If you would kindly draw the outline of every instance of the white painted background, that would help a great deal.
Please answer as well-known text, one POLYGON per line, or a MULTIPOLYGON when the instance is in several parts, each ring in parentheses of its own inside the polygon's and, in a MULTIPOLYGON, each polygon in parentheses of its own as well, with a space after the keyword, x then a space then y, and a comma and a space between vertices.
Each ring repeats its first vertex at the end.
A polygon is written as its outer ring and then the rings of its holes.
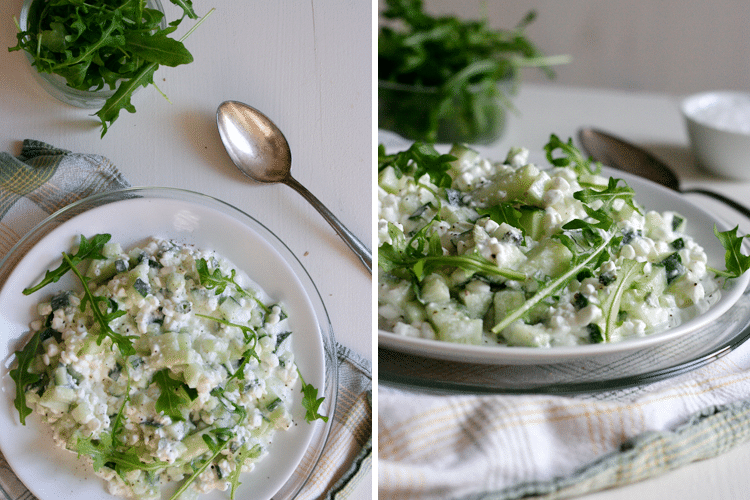
MULTIPOLYGON (((559 68, 555 83, 567 85, 684 94, 715 89, 750 90, 750 2, 739 0, 715 0, 710 2, 699 0, 537 0, 533 1, 471 0, 424 0, 428 12, 439 14, 455 14, 477 19, 486 15, 494 28, 511 28, 533 7, 539 16, 528 29, 528 36, 547 54, 570 54, 574 62, 559 68)), ((537 70, 525 70, 524 81, 544 82, 546 78, 537 70)))

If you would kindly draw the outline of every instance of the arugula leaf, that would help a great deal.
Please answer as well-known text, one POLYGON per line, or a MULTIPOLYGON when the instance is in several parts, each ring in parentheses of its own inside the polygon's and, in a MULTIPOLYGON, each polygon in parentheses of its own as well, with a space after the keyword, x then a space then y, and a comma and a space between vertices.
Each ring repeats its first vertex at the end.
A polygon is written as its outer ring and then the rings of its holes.
POLYGON ((122 428, 122 418, 125 407, 129 400, 129 383, 128 390, 121 406, 115 418, 110 431, 100 433, 99 438, 95 439, 89 436, 77 435, 75 450, 79 457, 85 455, 92 459, 94 471, 98 471, 105 465, 112 468, 118 475, 123 476, 129 472, 138 470, 147 471, 158 471, 172 465, 166 462, 158 461, 143 463, 133 447, 125 445, 119 441, 118 435, 122 428))
POLYGON ((596 267, 600 262, 608 247, 618 240, 611 234, 598 228, 594 225, 581 220, 576 220, 563 226, 564 232, 554 236, 566 246, 572 253, 573 259, 569 267, 564 273, 540 287, 532 296, 516 309, 509 311, 507 315, 499 320, 491 330, 494 334, 498 334, 512 323, 520 319, 535 306, 542 301, 551 296, 578 275, 584 269, 596 267), (583 237, 575 238, 575 232, 579 233, 583 237))
POLYGON ((211 431, 216 437, 214 438, 208 433, 202 435, 202 439, 208 447, 212 455, 200 462, 198 466, 193 472, 180 486, 173 494, 169 500, 177 500, 188 488, 213 462, 224 450, 228 445, 232 437, 231 433, 226 429, 215 429, 211 431))
POLYGON ((624 260, 621 268, 618 272, 614 288, 602 303, 601 307, 605 321, 605 328, 603 334, 604 341, 609 342, 616 326, 623 292, 628 289, 636 278, 642 274, 645 262, 638 262, 634 260, 627 259, 624 260))
POLYGON ((328 417, 319 413, 319 408, 326 398, 322 397, 318 398, 318 389, 311 385, 306 383, 298 367, 297 370, 302 386, 301 392, 303 393, 302 405, 306 410, 305 420, 310 423, 317 419, 323 420, 324 422, 328 422, 328 417))
POLYGON ((38 383, 41 379, 41 375, 29 372, 29 370, 41 346, 41 330, 34 334, 21 351, 16 351, 15 354, 17 362, 17 366, 9 372, 10 376, 15 383, 15 389, 16 395, 14 400, 14 404, 19 414, 21 424, 25 425, 25 418, 32 413, 32 409, 26 405, 26 388, 31 385, 38 383))
POLYGON ((156 411, 161 412, 170 417, 172 420, 179 421, 185 420, 182 410, 188 407, 197 396, 197 391, 189 387, 183 382, 175 379, 170 376, 168 367, 155 373, 152 381, 156 383, 160 390, 160 394, 155 404, 156 411))
POLYGON ((105 337, 109 337, 125 357, 136 352, 131 343, 136 337, 116 333, 109 325, 111 321, 126 314, 126 311, 118 310, 117 302, 104 296, 94 295, 88 285, 90 278, 84 276, 77 268, 78 264, 88 259, 105 259, 102 253, 104 245, 110 240, 111 234, 97 234, 90 241, 82 234, 76 254, 62 253, 62 262, 56 269, 47 271, 42 281, 35 286, 24 289, 22 293, 28 295, 37 291, 47 285, 56 282, 70 270, 76 275, 84 290, 84 295, 80 304, 80 310, 85 312, 86 306, 90 304, 93 316, 99 328, 97 343, 99 346, 105 337))
POLYGON ((63 276, 73 267, 87 259, 105 259, 102 253, 104 245, 111 239, 111 234, 97 234, 90 241, 83 235, 81 235, 78 250, 74 255, 68 255, 68 259, 64 259, 58 268, 46 271, 45 275, 42 281, 35 286, 26 288, 21 292, 25 295, 29 295, 49 284, 57 282, 63 276))
POLYGON ((599 174, 601 170, 601 163, 597 162, 592 162, 591 158, 585 158, 580 151, 573 143, 572 137, 567 142, 563 142, 557 135, 551 134, 549 141, 544 147, 547 159, 551 165, 558 167, 570 167, 574 169, 578 175, 595 174, 599 174), (555 153, 559 149, 562 156, 555 156, 555 153))
POLYGON ((220 269, 216 268, 211 272, 206 260, 202 258, 196 261, 196 268, 199 274, 200 283, 208 289, 214 290, 215 295, 220 295, 226 290, 227 286, 232 286, 239 294, 256 302, 266 314, 271 313, 271 308, 258 299, 256 295, 246 290, 235 281, 236 271, 232 268, 228 277, 222 274, 220 269))
POLYGON ((585 188, 573 194, 574 198, 587 205, 597 201, 602 203, 602 209, 611 210, 615 200, 622 200, 638 213, 640 213, 640 209, 635 204, 633 198, 635 194, 634 190, 623 180, 610 177, 606 188, 601 189, 585 188))
POLYGON ((117 346, 121 353, 125 357, 135 354, 135 349, 132 344, 137 337, 124 335, 115 332, 109 325, 111 321, 128 313, 123 310, 118 310, 118 305, 115 300, 102 296, 94 295, 88 285, 90 278, 83 276, 79 270, 73 265, 73 261, 68 255, 64 253, 62 258, 67 261, 72 271, 78 278, 84 290, 84 295, 79 306, 81 311, 85 311, 86 306, 90 303, 93 316, 99 327, 97 342, 100 346, 105 337, 109 337, 112 341, 113 345, 117 346))
POLYGON ((478 253, 461 255, 444 255, 440 238, 436 232, 429 233, 429 225, 425 226, 411 238, 407 241, 404 234, 393 224, 389 222, 389 233, 391 237, 392 243, 384 243, 378 250, 379 265, 385 272, 402 276, 418 283, 434 270, 441 267, 452 267, 464 269, 473 273, 478 272, 490 276, 500 276, 513 280, 526 280, 526 274, 507 268, 499 267, 496 263, 485 258, 478 253))
POLYGON ((260 445, 256 445, 250 448, 243 446, 239 451, 235 452, 234 457, 236 464, 235 468, 229 476, 229 481, 231 486, 230 493, 230 499, 234 500, 237 488, 242 484, 239 480, 243 464, 248 460, 258 459, 262 452, 262 448, 260 445))
POLYGON ((722 245, 725 249, 725 262, 726 270, 719 270, 712 268, 708 268, 713 272, 720 276, 728 278, 737 278, 746 272, 750 267, 750 256, 742 254, 741 249, 744 238, 750 238, 750 234, 742 236, 738 235, 739 226, 735 226, 733 229, 720 232, 715 224, 714 229, 714 233, 722 245))
POLYGON ((411 175, 417 180, 425 174, 429 174, 431 180, 437 187, 450 188, 453 180, 448 173, 452 162, 458 159, 450 154, 441 154, 431 145, 415 141, 407 150, 387 155, 383 145, 379 146, 378 168, 379 172, 389 166, 393 168, 398 178, 406 174, 411 175))

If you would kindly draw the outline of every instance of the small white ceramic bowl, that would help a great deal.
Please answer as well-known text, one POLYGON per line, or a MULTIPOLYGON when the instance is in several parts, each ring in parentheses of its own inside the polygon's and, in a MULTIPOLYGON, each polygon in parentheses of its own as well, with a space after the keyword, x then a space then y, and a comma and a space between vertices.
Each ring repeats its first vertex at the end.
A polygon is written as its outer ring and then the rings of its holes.
POLYGON ((686 121, 691 147, 699 165, 717 174, 734 179, 750 180, 750 94, 741 92, 713 91, 693 95, 684 99, 681 104, 681 111, 686 121))

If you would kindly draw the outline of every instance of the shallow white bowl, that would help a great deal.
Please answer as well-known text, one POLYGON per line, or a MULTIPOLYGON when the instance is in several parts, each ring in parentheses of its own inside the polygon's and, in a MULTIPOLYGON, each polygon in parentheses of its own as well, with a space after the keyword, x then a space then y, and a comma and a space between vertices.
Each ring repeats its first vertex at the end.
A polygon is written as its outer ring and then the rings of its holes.
MULTIPOLYGON (((750 283, 750 271, 737 279, 729 281, 722 290, 720 299, 706 312, 666 331, 618 342, 553 348, 493 346, 460 344, 436 340, 408 337, 381 330, 378 336, 379 346, 395 351, 435 359, 493 365, 545 365, 582 360, 606 359, 614 355, 622 355, 676 341, 686 336, 694 334, 719 320, 740 298, 750 283)), ((714 224, 721 231, 729 230, 736 225, 719 219, 681 194, 650 181, 624 172, 604 167, 602 174, 625 180, 636 192, 635 198, 647 210, 665 211, 670 210, 675 211, 687 218, 689 234, 706 250, 709 265, 718 269, 724 269, 724 248, 714 234, 714 224)), ((747 246, 742 251, 747 254, 747 246)))
POLYGON ((684 99, 681 104, 681 111, 685 119, 692 149, 699 165, 717 174, 734 179, 750 180, 750 94, 741 92, 713 91, 693 95, 684 99))

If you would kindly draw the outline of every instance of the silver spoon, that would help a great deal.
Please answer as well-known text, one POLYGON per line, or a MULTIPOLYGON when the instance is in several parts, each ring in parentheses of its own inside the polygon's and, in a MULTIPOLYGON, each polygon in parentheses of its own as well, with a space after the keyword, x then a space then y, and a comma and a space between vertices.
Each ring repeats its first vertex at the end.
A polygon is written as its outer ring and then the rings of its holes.
POLYGON ((291 176, 291 151, 285 136, 269 118, 259 111, 245 104, 235 101, 225 101, 217 108, 217 124, 221 139, 231 159, 241 172, 258 182, 269 183, 283 183, 293 188, 315 207, 362 262, 370 273, 372 273, 372 255, 370 250, 352 233, 312 194, 291 176))

